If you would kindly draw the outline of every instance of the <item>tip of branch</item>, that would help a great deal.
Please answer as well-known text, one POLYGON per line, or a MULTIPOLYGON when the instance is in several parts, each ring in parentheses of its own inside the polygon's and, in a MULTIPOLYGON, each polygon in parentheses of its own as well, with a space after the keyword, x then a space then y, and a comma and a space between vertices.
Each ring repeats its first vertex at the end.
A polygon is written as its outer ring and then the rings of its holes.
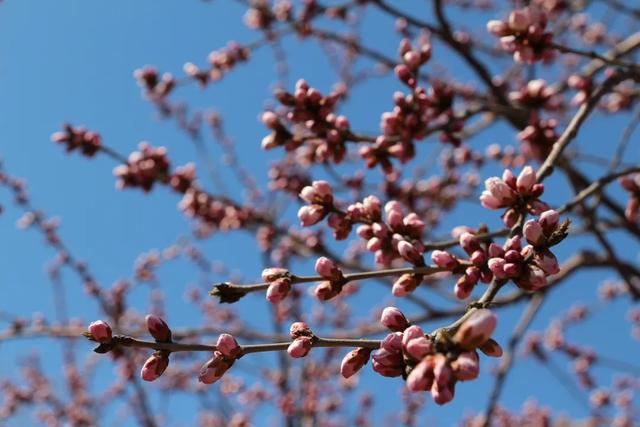
POLYGON ((214 285, 212 290, 209 293, 209 295, 219 298, 220 303, 232 303, 236 302, 246 295, 246 293, 235 285, 223 282, 218 284, 214 285))

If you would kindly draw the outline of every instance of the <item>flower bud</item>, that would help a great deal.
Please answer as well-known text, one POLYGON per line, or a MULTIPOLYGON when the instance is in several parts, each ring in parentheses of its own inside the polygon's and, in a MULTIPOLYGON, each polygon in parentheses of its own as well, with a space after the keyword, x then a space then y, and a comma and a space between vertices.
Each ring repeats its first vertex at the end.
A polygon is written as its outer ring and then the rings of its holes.
POLYGON ((523 228, 523 232, 527 242, 534 246, 541 246, 546 242, 546 238, 543 232, 543 229, 539 222, 534 220, 530 220, 525 223, 523 228))
POLYGON ((290 327, 290 336, 295 339, 296 338, 305 336, 308 337, 312 337, 313 333, 311 329, 307 323, 302 321, 298 321, 293 323, 290 327))
POLYGON ((274 304, 278 303, 285 299, 291 289, 291 280, 287 278, 280 278, 269 284, 266 294, 266 299, 270 302, 274 304))
POLYGON ((204 364, 199 373, 198 380, 205 384, 212 384, 219 380, 228 369, 232 366, 233 362, 226 359, 220 351, 215 351, 212 358, 204 364))
POLYGON ((409 325, 409 323, 404 315, 398 308, 394 307, 386 307, 382 312, 380 321, 382 325, 395 332, 401 332, 405 330, 409 325))
POLYGON ((310 352, 311 346, 311 339, 307 337, 298 337, 288 346, 287 351, 290 356, 294 358, 300 358, 306 356, 310 352))
POLYGON ((536 182, 536 174, 531 166, 527 166, 519 173, 516 183, 517 189, 519 193, 525 194, 529 194, 533 187, 536 182))
POLYGON ((104 343, 110 342, 112 338, 112 331, 110 325, 102 320, 92 322, 87 329, 95 341, 99 342, 104 343))
POLYGON ((400 256, 408 262, 415 264, 419 264, 423 263, 423 258, 419 251, 415 247, 415 246, 408 242, 404 240, 398 243, 398 247, 397 249, 400 256))
POLYGON ((289 276, 289 270, 282 268, 265 268, 262 273, 262 280, 269 283, 274 281, 280 278, 289 276))
POLYGON ((168 366, 169 360, 167 356, 158 353, 154 353, 151 357, 147 359, 141 370, 141 378, 146 381, 153 381, 159 378, 164 372, 168 366))
POLYGON ((479 309, 472 313, 469 318, 465 320, 455 333, 454 339, 462 348, 470 350, 474 349, 486 342, 491 336, 496 326, 497 320, 495 315, 489 309, 479 309))
POLYGON ((477 353, 474 351, 468 351, 460 354, 456 360, 451 363, 452 370, 456 378, 463 381, 472 380, 478 377, 479 373, 479 361, 477 353))
POLYGON ((317 259, 315 265, 315 269, 318 274, 327 280, 336 281, 343 279, 343 275, 341 271, 337 265, 331 260, 325 257, 321 257, 317 259))
POLYGON ((229 334, 223 333, 218 338, 216 345, 216 349, 226 357, 231 359, 235 359, 241 352, 241 348, 238 344, 236 340, 233 336, 229 334))
POLYGON ((439 267, 448 270, 452 270, 459 265, 457 258, 453 255, 445 251, 436 250, 432 252, 431 257, 432 261, 439 267))
POLYGON ((159 317, 154 315, 147 315, 145 318, 146 324, 149 332, 157 342, 171 342, 171 331, 165 321, 159 317))
POLYGON ((348 353, 342 360, 340 369, 341 373, 344 378, 349 378, 359 371, 368 361, 372 350, 373 349, 361 348, 357 348, 348 353))

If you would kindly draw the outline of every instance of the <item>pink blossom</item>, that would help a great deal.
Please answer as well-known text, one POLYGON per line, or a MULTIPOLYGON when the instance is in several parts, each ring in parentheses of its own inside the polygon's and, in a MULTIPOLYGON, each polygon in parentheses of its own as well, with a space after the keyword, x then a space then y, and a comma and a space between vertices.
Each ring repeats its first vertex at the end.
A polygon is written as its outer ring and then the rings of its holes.
POLYGON ((380 321, 382 325, 393 331, 398 331, 403 332, 409 325, 409 323, 404 315, 398 308, 394 307, 386 307, 382 312, 380 321))
POLYGON ((312 346, 311 339, 307 337, 299 337, 292 341, 292 343, 288 346, 287 351, 290 356, 294 358, 301 358, 305 356, 309 353, 312 346))
POLYGON ((145 319, 147 327, 150 333, 154 338, 158 342, 171 342, 171 331, 165 321, 159 317, 154 315, 147 315, 145 319))
POLYGON ((462 324, 455 333, 454 340, 463 348, 471 350, 476 348, 488 340, 491 336, 496 327, 497 319, 495 315, 490 310, 484 309, 478 309, 473 312, 462 324))
POLYGON ((109 324, 101 320, 92 322, 87 329, 95 341, 106 343, 111 341, 112 337, 112 330, 109 324))
POLYGON ((216 349, 226 357, 230 359, 234 359, 240 354, 242 350, 233 336, 229 334, 223 333, 218 337, 216 345, 216 349))

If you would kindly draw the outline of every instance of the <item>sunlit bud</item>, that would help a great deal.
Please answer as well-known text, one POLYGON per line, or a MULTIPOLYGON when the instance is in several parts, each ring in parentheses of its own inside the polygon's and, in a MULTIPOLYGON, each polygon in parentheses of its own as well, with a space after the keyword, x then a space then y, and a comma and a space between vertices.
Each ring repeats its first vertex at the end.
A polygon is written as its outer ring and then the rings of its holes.
POLYGON ((394 307, 386 307, 382 312, 380 321, 382 325, 393 331, 397 331, 401 332, 405 330, 409 325, 409 323, 404 315, 398 308, 394 307))
POLYGON ((287 351, 290 356, 294 358, 300 358, 306 356, 310 351, 312 345, 311 343, 311 339, 307 337, 298 337, 288 346, 287 351))
POLYGON ((454 340, 463 348, 471 350, 476 348, 487 341, 491 336, 496 327, 497 319, 495 315, 488 309, 478 309, 471 314, 469 318, 465 320, 455 333, 454 340))
POLYGON ((154 353, 144 364, 141 370, 141 378, 146 381, 153 381, 159 378, 164 372, 168 366, 169 362, 169 358, 158 353, 154 353))
POLYGON ((361 348, 357 348, 348 353, 343 359, 341 363, 341 373, 344 378, 349 378, 359 371, 368 361, 372 350, 373 349, 361 348))
POLYGON ((149 331, 156 341, 161 342, 171 342, 171 331, 165 321, 159 317, 154 315, 147 315, 145 318, 146 324, 149 331))
POLYGON ((105 343, 111 341, 112 337, 112 330, 109 324, 101 320, 92 322, 87 329, 95 341, 105 343))
POLYGON ((241 348, 238 344, 236 340, 232 335, 222 333, 218 338, 216 345, 216 349, 224 355, 225 357, 233 359, 237 357, 241 352, 241 348))

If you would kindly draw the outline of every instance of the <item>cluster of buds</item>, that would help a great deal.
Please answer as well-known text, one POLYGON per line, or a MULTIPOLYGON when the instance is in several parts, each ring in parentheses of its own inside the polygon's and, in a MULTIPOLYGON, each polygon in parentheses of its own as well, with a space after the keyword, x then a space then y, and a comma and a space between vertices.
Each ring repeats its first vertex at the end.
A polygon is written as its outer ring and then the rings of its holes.
POLYGON ((476 349, 480 350, 489 356, 500 357, 502 353, 500 346, 490 338, 496 326, 496 317, 488 310, 476 310, 465 320, 452 337, 442 339, 441 334, 449 334, 442 331, 431 336, 426 334, 418 325, 411 326, 404 315, 396 307, 388 307, 382 312, 381 323, 392 331, 382 342, 380 349, 373 354, 373 369, 381 375, 391 377, 403 376, 406 380, 408 389, 414 392, 429 390, 436 404, 443 404, 453 400, 456 382, 475 379, 479 374, 479 359, 476 349))
POLYGON ((293 340, 287 349, 289 355, 294 358, 301 358, 306 356, 310 351, 315 337, 308 324, 300 321, 292 324, 290 328, 290 335, 293 340))
POLYGON ((153 102, 162 102, 172 91, 176 85, 175 78, 169 73, 164 73, 160 78, 158 71, 154 68, 150 66, 146 66, 141 69, 134 70, 134 77, 137 81, 139 86, 144 90, 146 96, 153 102))
POLYGON ((326 280, 317 285, 314 290, 314 293, 317 299, 321 301, 325 301, 335 297, 341 292, 345 284, 348 282, 340 268, 331 260, 325 257, 321 257, 316 260, 315 268, 316 272, 323 278, 326 280))
POLYGON ((183 68, 185 73, 191 78, 197 81, 201 86, 205 86, 211 81, 216 81, 221 79, 225 73, 229 72, 237 63, 246 62, 249 58, 250 52, 248 48, 242 46, 236 42, 230 41, 226 48, 211 52, 208 57, 208 61, 211 66, 207 69, 202 69, 190 62, 185 64, 183 68))
POLYGON ((174 172, 171 176, 169 180, 169 184, 173 190, 179 193, 185 193, 194 186, 196 175, 195 163, 187 163, 186 165, 177 167, 174 172))
POLYGON ((416 80, 418 69, 431 58, 432 52, 432 46, 427 35, 423 35, 419 40, 417 46, 412 48, 410 41, 405 38, 401 40, 399 47, 399 52, 402 62, 395 67, 395 74, 400 80, 411 88, 415 88, 417 81, 416 80))
POLYGON ((281 190, 296 196, 301 192, 303 188, 312 184, 309 174, 295 163, 293 161, 286 161, 279 162, 271 166, 268 173, 269 181, 269 189, 275 191, 281 190))
POLYGON ((382 221, 379 205, 372 203, 376 208, 377 217, 373 222, 360 226, 357 230, 358 235, 367 241, 366 245, 367 251, 374 252, 376 262, 381 265, 388 265, 395 259, 402 258, 406 261, 418 266, 424 265, 423 255, 424 247, 421 240, 425 225, 423 221, 414 213, 405 214, 400 204, 396 201, 390 201, 384 207, 386 222, 382 221))
POLYGON ((559 137, 555 130, 558 123, 556 119, 552 118, 543 119, 534 113, 531 117, 529 125, 519 132, 517 136, 522 143, 522 151, 527 157, 543 161, 549 154, 553 145, 559 137))
POLYGON ((634 173, 636 174, 621 177, 619 180, 620 185, 627 191, 631 193, 625 209, 625 216, 627 220, 633 223, 637 222, 640 216, 640 173, 634 173))
POLYGON ((212 384, 219 380, 224 374, 242 354, 242 349, 232 335, 228 334, 221 334, 216 343, 216 349, 213 353, 212 358, 207 361, 202 367, 198 377, 199 381, 205 384, 212 384))
POLYGON ((294 94, 283 91, 276 92, 276 97, 281 104, 287 108, 286 117, 287 121, 306 130, 305 134, 293 136, 275 112, 267 111, 262 116, 262 122, 273 132, 262 139, 262 149, 270 149, 279 146, 284 146, 287 151, 293 151, 306 143, 307 152, 303 151, 304 157, 313 162, 324 162, 330 159, 339 164, 344 158, 346 153, 345 141, 351 136, 349 120, 344 116, 336 115, 334 111, 337 103, 343 95, 343 90, 336 90, 325 96, 315 88, 311 88, 305 80, 299 80, 296 84, 294 94))
POLYGON ((222 230, 233 230, 241 228, 252 216, 252 211, 250 207, 236 205, 224 199, 217 198, 195 187, 190 187, 186 191, 178 206, 184 213, 187 217, 199 219, 209 232, 215 229, 222 230))
POLYGON ((300 198, 310 204, 301 207, 298 212, 298 217, 304 227, 316 224, 324 219, 330 212, 334 210, 333 197, 333 191, 328 182, 320 180, 318 181, 313 181, 311 185, 304 187, 299 193, 300 198))
POLYGON ((562 106, 562 101, 556 90, 552 87, 548 86, 544 79, 535 79, 522 86, 519 90, 509 93, 509 99, 524 107, 532 109, 544 109, 548 111, 557 111, 562 106))
POLYGON ((513 53, 514 60, 520 63, 533 63, 540 60, 548 61, 554 58, 554 52, 552 48, 553 33, 545 31, 547 20, 546 14, 542 11, 531 7, 527 7, 522 9, 512 11, 507 21, 496 20, 492 20, 487 23, 487 28, 489 32, 495 36, 500 38, 501 47, 505 50, 513 53))
POLYGON ((63 131, 54 133, 51 137, 51 141, 66 145, 66 151, 69 152, 79 149, 83 155, 90 157, 94 156, 100 149, 101 145, 101 136, 96 132, 90 131, 82 127, 75 127, 69 124, 64 124, 63 131))
POLYGON ((590 77, 585 77, 575 74, 567 78, 567 83, 570 88, 574 89, 577 93, 573 98, 571 102, 574 105, 580 105, 586 101, 589 97, 593 89, 593 81, 590 77))
POLYGON ((510 279, 523 290, 530 291, 536 291, 548 285, 547 277, 560 271, 559 265, 555 255, 548 249, 564 239, 567 234, 568 222, 559 224, 559 216, 557 212, 551 210, 543 213, 538 220, 528 221, 522 229, 529 245, 522 247, 521 239, 518 235, 508 239, 503 247, 491 243, 488 254, 492 257, 488 260, 488 266, 495 277, 500 280, 510 279))
MULTIPOLYGON (((153 381, 159 378, 165 371, 169 364, 169 356, 170 352, 166 350, 157 350, 150 356, 144 364, 141 371, 141 378, 146 381, 153 381)), ((153 315, 147 315, 145 319, 148 331, 158 343, 170 343, 172 340, 172 334, 170 329, 164 320, 157 316, 153 315)))
POLYGON ((460 260, 454 255, 446 251, 437 250, 432 252, 431 257, 432 261, 439 267, 452 273, 463 272, 456 282, 454 290, 456 295, 459 299, 465 299, 470 295, 478 281, 488 283, 494 278, 487 264, 489 257, 489 250, 488 245, 484 244, 473 234, 469 232, 462 232, 459 237, 460 245, 469 256, 469 260, 460 260))
POLYGON ((273 267, 264 269, 262 273, 262 279, 267 283, 269 283, 266 294, 266 299, 272 303, 277 303, 283 300, 290 292, 293 280, 293 275, 286 269, 273 267))
POLYGON ((490 209, 499 209, 508 208, 502 217, 503 221, 507 227, 513 227, 517 222, 521 214, 521 212, 525 210, 531 214, 538 215, 550 208, 547 204, 539 200, 544 191, 544 184, 536 182, 536 174, 531 166, 526 166, 517 177, 507 168, 504 172, 502 178, 496 177, 488 178, 485 182, 485 189, 480 197, 480 201, 483 207, 490 209))
POLYGON ((118 166, 113 170, 114 175, 118 178, 115 188, 122 189, 129 187, 139 187, 148 192, 152 189, 153 185, 156 181, 166 182, 169 178, 169 171, 170 163, 167 157, 167 150, 163 147, 155 148, 144 142, 139 144, 139 151, 135 151, 131 153, 128 159, 127 164, 118 166))

